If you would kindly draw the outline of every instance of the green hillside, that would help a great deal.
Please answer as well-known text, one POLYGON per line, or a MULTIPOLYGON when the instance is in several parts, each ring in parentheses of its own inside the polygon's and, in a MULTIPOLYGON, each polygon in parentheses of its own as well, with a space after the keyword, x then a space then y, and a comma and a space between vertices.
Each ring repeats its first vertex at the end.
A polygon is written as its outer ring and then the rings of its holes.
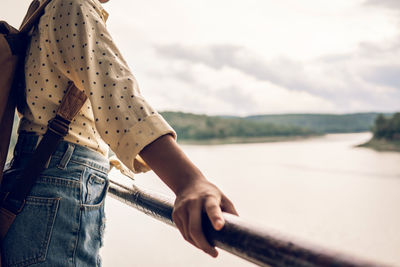
POLYGON ((397 113, 392 116, 385 116, 381 114, 376 118, 374 127, 373 128, 373 138, 369 141, 361 146, 372 148, 376 150, 383 151, 400 151, 400 113, 397 113))
POLYGON ((162 116, 168 121, 175 130, 181 140, 198 140, 221 139, 233 137, 246 138, 271 137, 277 137, 306 136, 316 134, 313 131, 296 126, 284 125, 276 125, 262 121, 251 120, 237 117, 229 117, 209 116, 178 112, 161 112, 162 116))
POLYGON ((357 132, 370 131, 379 113, 355 113, 353 114, 345 114, 341 115, 329 114, 293 114, 271 115, 259 115, 246 117, 246 119, 254 121, 276 124, 277 125, 290 125, 305 128, 320 133, 342 133, 357 132))

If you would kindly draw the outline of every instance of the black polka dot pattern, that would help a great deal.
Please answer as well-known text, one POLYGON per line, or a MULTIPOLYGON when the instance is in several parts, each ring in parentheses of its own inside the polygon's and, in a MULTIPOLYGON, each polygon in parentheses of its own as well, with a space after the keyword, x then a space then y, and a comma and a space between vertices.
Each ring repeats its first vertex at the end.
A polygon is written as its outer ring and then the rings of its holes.
POLYGON ((52 0, 47 8, 38 25, 32 33, 31 43, 27 53, 25 68, 26 78, 26 91, 28 107, 24 113, 20 125, 20 130, 31 131, 43 134, 46 130, 48 121, 53 118, 68 85, 71 81, 88 95, 89 99, 71 124, 71 129, 65 140, 90 148, 107 156, 109 146, 127 167, 135 171, 134 162, 140 150, 160 136, 168 133, 175 136, 174 131, 164 120, 145 100, 141 95, 138 85, 127 64, 112 39, 106 28, 104 18, 108 17, 100 4, 96 1, 78 0, 52 0))

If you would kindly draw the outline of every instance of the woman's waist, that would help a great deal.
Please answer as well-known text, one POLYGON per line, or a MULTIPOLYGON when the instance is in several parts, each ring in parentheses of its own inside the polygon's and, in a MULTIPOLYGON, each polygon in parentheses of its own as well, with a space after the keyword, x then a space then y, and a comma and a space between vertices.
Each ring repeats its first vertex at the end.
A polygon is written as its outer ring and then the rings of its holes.
MULTIPOLYGON (((92 149, 75 143, 64 140, 59 143, 54 153, 52 153, 49 163, 51 165, 55 164, 59 167, 67 162, 73 164, 84 166, 106 173, 109 171, 110 167, 108 159, 103 154, 92 149)), ((37 133, 21 131, 19 134, 17 143, 14 149, 14 164, 19 164, 19 162, 26 161, 31 157, 40 141, 42 136, 37 133)))
MULTIPOLYGON (((83 126, 79 127, 76 123, 72 122, 68 133, 63 140, 95 151, 106 157, 108 156, 108 147, 101 138, 95 131, 95 125, 89 121, 85 120, 81 122, 82 119, 78 122, 83 126)), ((40 124, 23 117, 20 121, 18 129, 18 134, 23 134, 27 132, 35 134, 39 136, 43 136, 47 129, 47 125, 40 124)))

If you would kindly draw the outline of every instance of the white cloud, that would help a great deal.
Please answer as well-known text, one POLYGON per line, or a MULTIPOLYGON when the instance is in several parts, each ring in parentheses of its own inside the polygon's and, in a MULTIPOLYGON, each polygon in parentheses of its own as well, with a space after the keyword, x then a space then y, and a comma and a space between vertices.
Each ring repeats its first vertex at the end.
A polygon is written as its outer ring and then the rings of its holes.
MULTIPOLYGON (((219 79, 224 80, 231 84, 223 87, 228 88, 242 88, 246 91, 249 86, 253 88, 259 88, 258 82, 263 84, 265 89, 255 94, 255 98, 268 102, 274 92, 282 90, 307 93, 308 98, 293 98, 286 96, 278 108, 282 113, 289 106, 300 112, 309 112, 313 106, 306 100, 312 97, 319 100, 319 107, 320 111, 332 110, 338 112, 381 110, 395 110, 400 108, 398 84, 399 68, 396 60, 400 52, 393 43, 383 46, 376 46, 364 43, 357 50, 345 54, 331 55, 313 60, 302 62, 280 58, 269 61, 244 48, 227 46, 195 47, 187 47, 176 45, 160 46, 156 47, 159 55, 165 57, 171 62, 185 62, 186 65, 201 66, 213 69, 219 79), (236 69, 235 79, 223 75, 225 69, 236 69)), ((193 77, 186 66, 181 72, 186 72, 193 77)), ((249 103, 254 102, 249 95, 247 99, 249 103)), ((211 87, 216 85, 211 82, 206 86, 211 87)), ((255 111, 252 109, 248 109, 249 114, 255 111)), ((211 77, 210 73, 202 76, 211 77)), ((173 71, 169 75, 174 76, 173 71)), ((253 104, 253 108, 258 106, 253 104)))
POLYGON ((365 0, 365 5, 378 6, 384 7, 392 9, 396 9, 400 10, 400 2, 397 0, 367 0, 366 2, 365 0))
POLYGON ((192 64, 182 61, 169 60, 168 68, 160 68, 158 72, 153 71, 149 73, 150 78, 146 80, 148 86, 155 86, 156 83, 163 84, 164 88, 173 88, 175 94, 169 94, 169 91, 159 90, 163 92, 160 94, 155 90, 153 95, 149 96, 152 100, 168 97, 171 101, 157 101, 156 106, 161 109, 176 110, 179 105, 181 110, 200 113, 215 114, 229 114, 244 115, 262 113, 295 112, 300 110, 304 112, 331 112, 335 111, 334 104, 327 100, 309 93, 291 90, 272 83, 267 80, 259 80, 237 69, 227 66, 216 69, 203 64, 192 64))
POLYGON ((329 1, 309 0, 300 2, 291 0, 275 1, 213 1, 205 0, 200 2, 170 1, 168 5, 156 0, 150 0, 140 4, 131 2, 135 9, 134 16, 124 12, 124 6, 117 3, 111 7, 111 13, 126 14, 117 17, 114 24, 111 16, 110 25, 121 25, 125 22, 123 31, 111 26, 112 31, 116 30, 117 43, 122 44, 129 62, 135 62, 135 71, 144 93, 157 108, 216 114, 242 114, 292 112, 324 112, 391 111, 400 109, 398 91, 395 86, 397 70, 392 68, 398 56, 396 17, 362 0, 347 0, 329 1))
MULTIPOLYGON (((169 109, 214 114, 242 114, 296 112, 319 112, 392 111, 400 109, 399 74, 400 68, 398 62, 400 54, 398 0, 341 0, 331 1, 309 0, 240 0, 236 1, 224 0, 215 1, 153 0, 141 1, 113 0, 105 6, 110 13, 108 26, 115 40, 139 81, 144 95, 159 110, 169 109)), ((23 16, 24 8, 10 0, 5 0, 0 11, 1 17, 17 25, 23 16)))
POLYGON ((169 1, 155 0, 141 1, 115 0, 106 5, 111 14, 109 24, 113 31, 122 25, 135 31, 126 31, 120 34, 126 35, 131 32, 133 40, 137 40, 134 35, 138 33, 155 44, 164 44, 178 43, 184 45, 196 45, 227 44, 247 47, 266 58, 273 58, 279 56, 283 56, 293 59, 309 59, 329 53, 335 53, 344 52, 356 47, 360 41, 372 41, 381 40, 393 36, 397 29, 385 12, 380 9, 368 8, 363 8, 362 0, 341 0, 331 1, 309 0, 300 1, 294 0, 242 0, 236 1, 224 0, 214 1, 210 0, 196 1, 173 0, 169 1))

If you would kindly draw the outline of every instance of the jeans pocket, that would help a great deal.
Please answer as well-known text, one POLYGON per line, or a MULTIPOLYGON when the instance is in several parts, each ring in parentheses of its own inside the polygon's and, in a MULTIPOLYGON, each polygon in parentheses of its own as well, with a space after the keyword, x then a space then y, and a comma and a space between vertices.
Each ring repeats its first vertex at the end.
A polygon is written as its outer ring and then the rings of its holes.
POLYGON ((86 251, 91 255, 97 255, 95 259, 86 259, 86 265, 101 266, 101 260, 99 254, 99 250, 103 243, 105 224, 105 217, 104 208, 105 200, 109 185, 109 181, 95 174, 90 174, 89 179, 88 177, 86 188, 87 192, 84 202, 81 206, 82 215, 81 218, 81 224, 85 226, 81 228, 84 236, 90 236, 91 242, 87 242, 82 245, 84 250, 86 251), (96 260, 93 263, 92 260, 96 260))
POLYGON ((106 179, 98 175, 94 174, 90 174, 87 180, 86 187, 86 194, 85 198, 83 202, 82 209, 88 210, 92 209, 96 209, 101 207, 105 199, 108 189, 109 185, 109 181, 106 179))
POLYGON ((28 197, 25 205, 21 213, 18 214, 14 222, 11 226, 2 244, 2 251, 6 267, 7 266, 26 266, 45 261, 58 208, 60 199, 61 198, 28 197))

